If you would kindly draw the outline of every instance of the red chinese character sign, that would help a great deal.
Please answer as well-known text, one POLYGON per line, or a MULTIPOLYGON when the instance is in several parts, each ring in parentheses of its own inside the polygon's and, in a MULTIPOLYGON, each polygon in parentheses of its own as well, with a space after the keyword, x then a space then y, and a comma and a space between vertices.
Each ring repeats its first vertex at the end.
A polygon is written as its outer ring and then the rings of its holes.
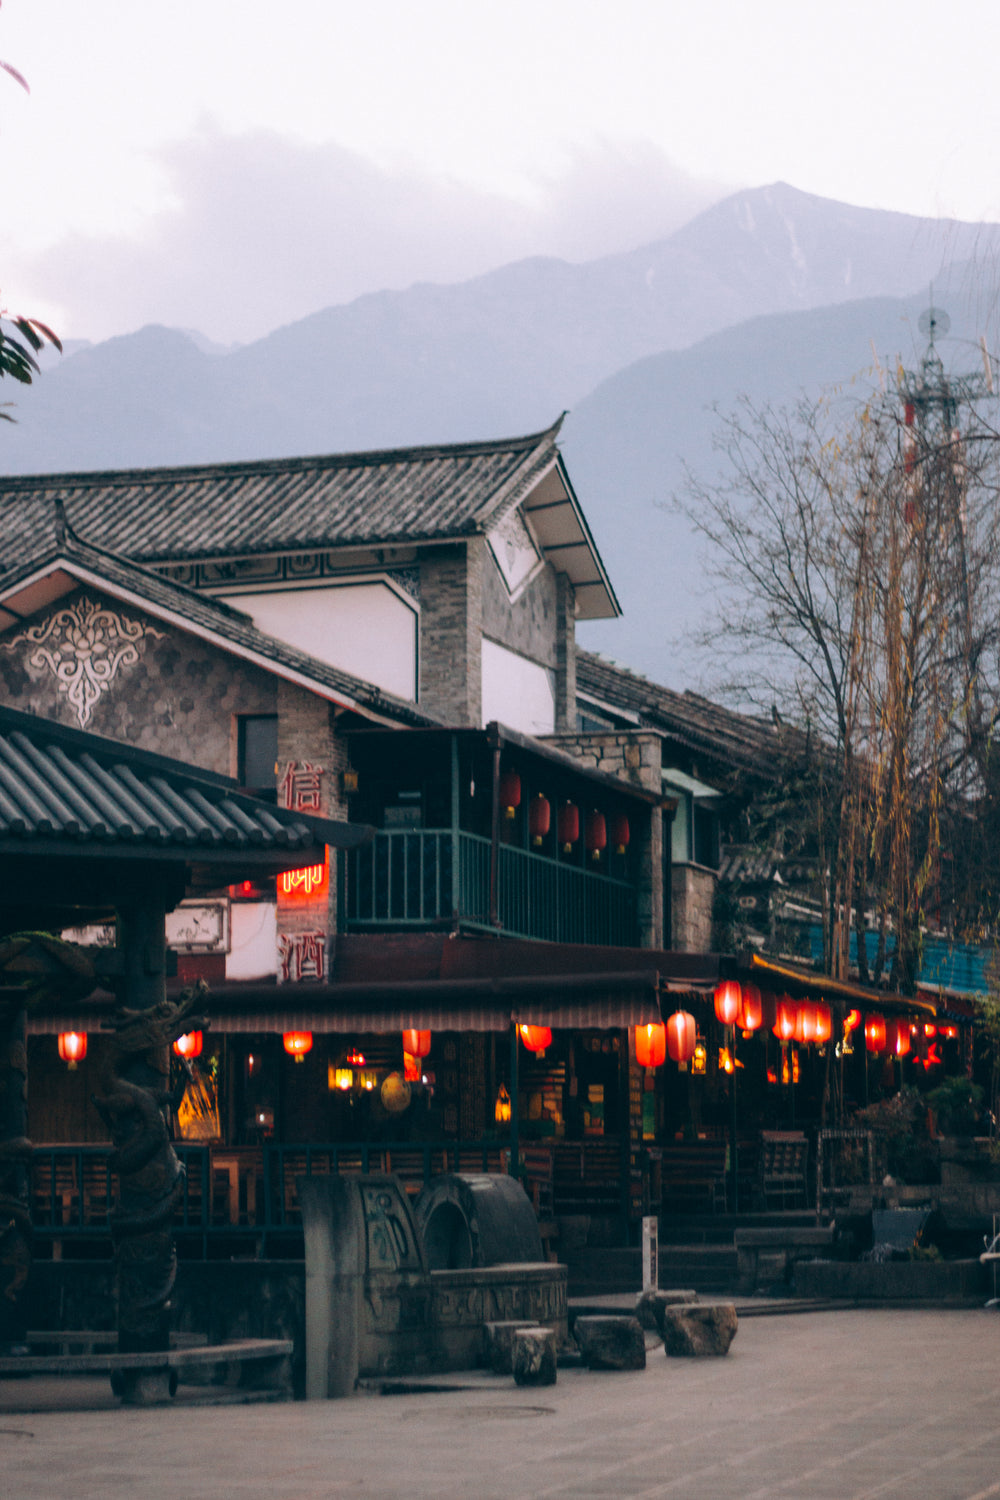
POLYGON ((325 768, 307 761, 288 761, 279 787, 278 794, 279 804, 290 811, 299 811, 320 814, 322 810, 321 803, 322 779, 325 774, 325 768))
POLYGON ((326 934, 320 931, 292 934, 281 933, 278 938, 278 982, 297 982, 313 980, 320 982, 326 978, 326 934))

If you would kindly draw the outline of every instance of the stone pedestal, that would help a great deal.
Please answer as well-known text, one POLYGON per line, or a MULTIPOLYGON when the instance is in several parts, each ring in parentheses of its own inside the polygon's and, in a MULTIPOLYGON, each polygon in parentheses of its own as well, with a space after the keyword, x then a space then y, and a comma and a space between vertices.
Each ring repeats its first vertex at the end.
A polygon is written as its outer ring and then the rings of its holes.
POLYGON ((548 1386, 556 1383, 557 1369, 555 1333, 552 1329, 540 1328, 520 1328, 514 1335, 512 1359, 512 1372, 515 1383, 520 1386, 548 1386))
POLYGON ((539 1324, 533 1320, 489 1321, 483 1326, 483 1364, 495 1374, 511 1374, 514 1341, 517 1331, 528 1328, 539 1328, 539 1324))
POLYGON ((585 1363, 590 1369, 609 1370, 634 1370, 645 1369, 646 1362, 645 1343, 641 1324, 636 1317, 608 1315, 579 1316, 575 1322, 573 1332, 585 1363))
POLYGON ((731 1303, 715 1304, 668 1308, 664 1310, 663 1323, 664 1346, 667 1356, 717 1356, 726 1354, 737 1331, 738 1323, 735 1305, 731 1303))

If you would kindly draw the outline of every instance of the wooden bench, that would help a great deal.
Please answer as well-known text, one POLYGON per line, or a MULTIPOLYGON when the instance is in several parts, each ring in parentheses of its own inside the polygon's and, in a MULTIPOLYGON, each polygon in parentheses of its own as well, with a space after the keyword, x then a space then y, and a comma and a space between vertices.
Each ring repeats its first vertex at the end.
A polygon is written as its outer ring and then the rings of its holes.
POLYGON ((659 1157, 663 1208, 667 1211, 693 1211, 707 1206, 713 1213, 726 1207, 728 1148, 724 1140, 699 1140, 672 1143, 656 1149, 659 1157))
POLYGON ((782 1209, 786 1206, 786 1200, 790 1197, 793 1205, 800 1199, 803 1206, 807 1203, 808 1140, 802 1132, 788 1131, 763 1131, 761 1135, 758 1184, 765 1210, 770 1198, 779 1195, 782 1209))

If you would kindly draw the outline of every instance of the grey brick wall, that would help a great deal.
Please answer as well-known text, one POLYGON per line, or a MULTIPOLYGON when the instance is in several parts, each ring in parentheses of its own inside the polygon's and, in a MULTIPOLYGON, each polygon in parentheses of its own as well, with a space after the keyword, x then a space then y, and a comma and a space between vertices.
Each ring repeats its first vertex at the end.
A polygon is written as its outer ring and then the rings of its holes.
POLYGON ((443 716, 450 724, 480 726, 482 708, 482 656, 481 652, 483 605, 484 541, 475 537, 466 544, 428 549, 421 554, 421 595, 419 699, 422 706, 443 716))
POLYGON ((674 866, 671 871, 672 889, 672 947, 679 951, 698 953, 711 953, 713 946, 713 909, 717 878, 716 872, 701 866, 687 864, 674 866))

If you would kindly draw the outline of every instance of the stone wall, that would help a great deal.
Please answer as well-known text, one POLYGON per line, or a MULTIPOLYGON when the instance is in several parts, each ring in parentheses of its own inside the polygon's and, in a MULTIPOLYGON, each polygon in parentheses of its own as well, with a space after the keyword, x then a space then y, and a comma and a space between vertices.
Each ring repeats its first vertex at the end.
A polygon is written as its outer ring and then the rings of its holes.
POLYGON ((6 705, 225 775, 232 775, 235 716, 276 713, 276 680, 268 673, 202 641, 194 635, 152 619, 141 610, 81 589, 34 617, 26 626, 0 636, 0 693, 6 705))
POLYGON ((713 910, 718 873, 705 867, 691 864, 673 865, 671 872, 672 891, 671 898, 672 932, 671 947, 681 952, 708 953, 713 951, 713 910))

